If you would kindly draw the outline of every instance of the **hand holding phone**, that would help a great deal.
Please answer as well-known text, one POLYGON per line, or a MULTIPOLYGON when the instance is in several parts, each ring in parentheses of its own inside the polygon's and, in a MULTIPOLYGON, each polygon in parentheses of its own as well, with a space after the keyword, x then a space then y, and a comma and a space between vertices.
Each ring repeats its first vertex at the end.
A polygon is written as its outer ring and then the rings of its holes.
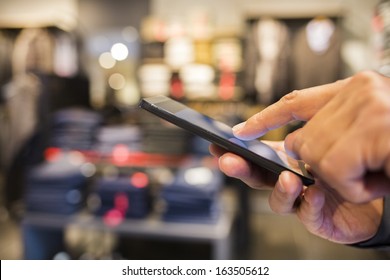
POLYGON ((142 99, 139 104, 140 107, 154 114, 159 117, 209 141, 258 165, 278 175, 283 171, 287 170, 294 173, 300 177, 304 185, 308 186, 314 184, 314 178, 306 171, 304 162, 290 158, 286 154, 276 150, 261 141, 255 140, 247 141, 243 141, 235 137, 232 132, 232 128, 225 124, 209 117, 194 110, 183 104, 165 96, 156 96, 142 99))

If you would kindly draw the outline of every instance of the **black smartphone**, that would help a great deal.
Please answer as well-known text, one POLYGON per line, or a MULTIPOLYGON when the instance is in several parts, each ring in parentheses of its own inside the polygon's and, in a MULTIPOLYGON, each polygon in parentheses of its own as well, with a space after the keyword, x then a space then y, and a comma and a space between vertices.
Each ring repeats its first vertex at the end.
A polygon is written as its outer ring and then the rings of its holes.
POLYGON ((169 122, 174 124, 219 146, 246 159, 251 162, 260 166, 276 174, 280 174, 282 171, 287 170, 294 173, 300 177, 304 185, 308 186, 314 184, 314 179, 307 171, 303 162, 289 157, 284 152, 275 150, 270 146, 258 140, 244 141, 237 138, 233 135, 231 127, 206 115, 200 113, 177 101, 165 96, 156 96, 145 98, 140 101, 139 106, 144 109, 169 122))

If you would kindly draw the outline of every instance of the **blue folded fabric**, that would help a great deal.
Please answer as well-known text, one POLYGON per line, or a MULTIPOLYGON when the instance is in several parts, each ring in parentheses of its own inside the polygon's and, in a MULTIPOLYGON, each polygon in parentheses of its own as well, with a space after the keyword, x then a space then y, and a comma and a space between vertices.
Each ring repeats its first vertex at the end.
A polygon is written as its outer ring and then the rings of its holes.
POLYGON ((138 151, 142 150, 142 134, 141 130, 138 126, 128 125, 112 125, 110 126, 102 126, 97 132, 96 143, 94 149, 98 151, 103 154, 108 154, 113 152, 114 148, 119 145, 123 145, 130 151, 138 151))
POLYGON ((145 152, 162 154, 173 155, 181 155, 189 153, 190 139, 192 136, 189 132, 174 126, 167 126, 160 122, 155 123, 144 124, 143 129, 144 133, 143 140, 143 149, 145 152))
POLYGON ((67 154, 63 154, 58 160, 48 162, 44 162, 30 169, 26 177, 29 185, 37 185, 42 186, 49 185, 62 186, 60 185, 71 186, 77 185, 81 182, 84 182, 86 179, 82 173, 80 169, 80 164, 76 163, 71 163, 71 158, 67 158, 68 156, 67 154))
POLYGON ((30 192, 26 197, 26 206, 27 211, 32 212, 41 212, 61 214, 72 214, 79 210, 83 207, 83 193, 79 190, 75 189, 73 190, 68 190, 64 192, 57 193, 53 192, 52 193, 42 192, 30 192))
POLYGON ((118 143, 126 142, 131 141, 139 141, 142 136, 142 132, 139 126, 129 125, 113 125, 109 126, 104 126, 99 129, 97 139, 98 137, 99 142, 118 143))
POLYGON ((195 223, 214 223, 220 215, 220 194, 223 183, 223 174, 216 168, 209 168, 202 165, 200 161, 194 160, 178 170, 174 179, 172 182, 163 186, 160 193, 160 198, 164 203, 164 209, 161 215, 165 221, 195 223))
POLYGON ((69 108, 60 110, 55 112, 52 119, 54 123, 58 125, 65 124, 71 124, 73 123, 79 125, 84 125, 87 127, 95 126, 101 123, 103 119, 101 115, 91 110, 83 108, 77 108, 69 108))
POLYGON ((109 210, 117 209, 123 212, 124 217, 133 218, 143 218, 149 214, 151 202, 150 204, 149 185, 139 186, 134 186, 131 181, 131 177, 127 176, 111 178, 99 178, 96 182, 93 188, 93 194, 99 198, 100 202, 97 209, 93 209, 96 216, 104 216, 109 210), (122 198, 121 205, 118 205, 118 197, 122 198))
POLYGON ((87 182, 87 178, 81 173, 81 163, 72 163, 72 160, 67 155, 63 154, 59 159, 51 162, 45 162, 30 169, 26 177, 26 185, 25 198, 26 210, 32 212, 43 212, 61 214, 71 214, 77 212, 84 205, 87 182))
POLYGON ((52 117, 51 131, 51 137, 50 142, 51 146, 67 149, 86 150, 91 150, 96 141, 96 134, 103 121, 102 116, 96 112, 85 108, 68 108, 55 112, 52 117))

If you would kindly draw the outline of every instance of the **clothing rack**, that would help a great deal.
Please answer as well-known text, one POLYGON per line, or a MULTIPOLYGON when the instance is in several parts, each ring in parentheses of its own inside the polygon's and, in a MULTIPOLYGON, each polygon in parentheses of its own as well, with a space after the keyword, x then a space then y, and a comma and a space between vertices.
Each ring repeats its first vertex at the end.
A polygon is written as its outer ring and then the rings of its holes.
POLYGON ((342 75, 341 48, 342 35, 343 30, 341 25, 342 9, 337 7, 322 10, 310 9, 304 9, 299 12, 295 8, 290 11, 286 9, 275 10, 271 7, 259 13, 255 12, 248 14, 246 22, 245 49, 245 90, 251 102, 267 105, 277 101, 285 94, 293 90, 328 83, 340 79, 342 75), (321 52, 315 51, 309 41, 308 24, 315 20, 330 22, 334 29, 329 38, 329 45, 321 52), (276 54, 264 52, 270 48, 270 43, 276 54), (264 28, 273 29, 267 32, 264 28))

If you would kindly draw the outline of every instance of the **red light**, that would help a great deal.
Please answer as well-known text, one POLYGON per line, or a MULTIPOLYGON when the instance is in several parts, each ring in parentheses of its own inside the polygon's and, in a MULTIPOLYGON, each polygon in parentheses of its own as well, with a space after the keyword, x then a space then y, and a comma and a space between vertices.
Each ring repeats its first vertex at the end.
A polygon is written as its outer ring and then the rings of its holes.
POLYGON ((103 219, 104 223, 108 226, 112 226, 113 227, 118 225, 123 222, 124 216, 119 210, 115 209, 110 209, 112 210, 107 211, 104 216, 103 219))
POLYGON ((119 193, 115 195, 114 202, 114 208, 119 211, 124 215, 128 209, 129 207, 129 201, 127 195, 124 193, 119 193))
POLYGON ((57 161, 61 154, 61 149, 56 147, 48 147, 44 152, 44 157, 46 161, 57 161))
POLYGON ((143 188, 147 186, 149 182, 149 178, 148 177, 145 173, 141 172, 137 172, 133 174, 131 178, 131 183, 134 187, 139 188, 143 188))
POLYGON ((383 31, 384 26, 383 19, 378 15, 377 15, 372 18, 372 27, 375 32, 379 32, 378 33, 383 31))
POLYGON ((129 150, 127 146, 122 144, 118 144, 113 148, 112 157, 113 155, 113 160, 115 163, 122 164, 126 163, 130 155, 129 150))
POLYGON ((183 85, 179 77, 174 76, 171 80, 171 95, 177 99, 180 99, 184 97, 184 94, 183 85))
POLYGON ((236 80, 236 77, 234 73, 230 72, 223 72, 221 75, 219 86, 219 91, 218 93, 220 97, 224 100, 226 100, 230 99, 234 97, 234 88, 236 80))

